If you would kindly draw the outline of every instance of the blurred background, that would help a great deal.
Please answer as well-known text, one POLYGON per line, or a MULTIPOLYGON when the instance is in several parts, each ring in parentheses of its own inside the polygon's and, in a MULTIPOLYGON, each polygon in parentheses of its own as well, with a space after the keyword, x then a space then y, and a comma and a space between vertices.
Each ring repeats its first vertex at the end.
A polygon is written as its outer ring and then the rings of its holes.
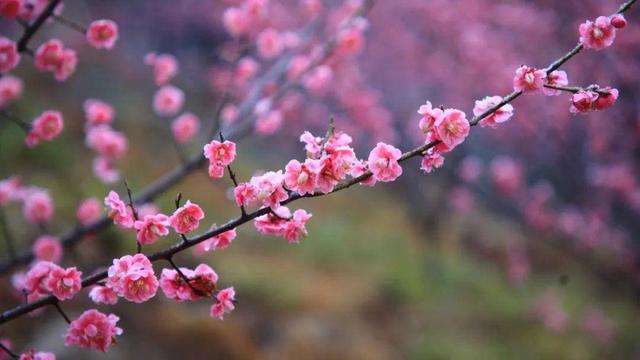
MULTIPOLYGON (((176 304, 160 295, 142 306, 121 301, 114 307, 97 306, 100 311, 117 313, 125 333, 107 354, 64 348, 62 337, 67 325, 51 308, 37 317, 26 316, 1 327, 0 336, 10 337, 15 349, 35 348, 55 352, 59 359, 176 359, 513 359, 640 359, 640 259, 640 85, 640 12, 636 7, 626 15, 630 25, 619 31, 615 44, 604 51, 584 51, 565 65, 571 85, 586 86, 595 83, 620 89, 621 97, 612 109, 576 116, 569 113, 570 97, 533 94, 515 100, 515 118, 497 129, 475 127, 466 142, 446 157, 444 166, 428 176, 419 170, 419 160, 407 161, 400 181, 371 188, 357 187, 333 195, 294 203, 315 215, 308 225, 309 236, 296 246, 282 239, 258 235, 252 223, 238 229, 238 237, 228 249, 199 256, 186 252, 175 259, 188 268, 205 261, 217 271, 222 285, 236 287, 238 307, 222 321, 208 317, 208 301, 176 304)), ((475 99, 511 92, 514 70, 523 63, 542 68, 577 44, 579 23, 616 11, 619 0, 394 0, 378 0, 368 14, 362 47, 330 58, 331 79, 321 90, 294 86, 276 105, 283 119, 271 132, 256 130, 239 141, 235 170, 241 182, 259 170, 281 169, 291 158, 305 158, 299 136, 305 129, 322 137, 332 115, 338 128, 352 135, 358 155, 364 159, 377 141, 387 141, 406 151, 420 144, 417 108, 426 101, 462 109, 470 116, 475 99)), ((171 119, 155 115, 151 104, 156 89, 151 68, 142 61, 148 52, 174 54, 181 68, 173 83, 187 94, 183 110, 199 115, 203 129, 196 140, 180 149, 185 154, 198 154, 207 138, 229 77, 239 42, 227 34, 222 21, 223 10, 241 1, 163 0, 90 0, 65 3, 64 16, 84 25, 100 17, 118 22, 121 37, 113 51, 98 51, 88 46, 83 36, 56 22, 47 23, 31 43, 32 48, 55 36, 79 53, 77 72, 63 84, 35 69, 26 55, 15 73, 26 83, 22 98, 10 106, 11 112, 27 122, 51 107, 63 112, 66 127, 61 137, 30 150, 24 146, 24 133, 14 124, 0 120, 0 179, 19 174, 25 183, 48 189, 55 202, 55 217, 46 230, 57 235, 76 225, 75 212, 80 201, 89 197, 101 199, 112 189, 125 194, 121 180, 109 186, 92 175, 93 152, 85 146, 83 101, 90 97, 104 100, 116 108, 115 127, 129 138, 129 152, 116 165, 135 193, 181 163, 171 140, 171 119)), ((357 6, 357 1, 323 1, 315 20, 307 13, 310 1, 272 0, 261 28, 272 27, 282 31, 314 30, 297 51, 304 53, 332 36, 338 22, 357 6)), ((171 213, 177 192, 205 208, 207 224, 222 223, 238 214, 229 194, 232 185, 227 178, 213 182, 202 168, 154 201, 161 212, 171 213)), ((62 264, 79 266, 85 272, 108 265, 114 257, 135 251, 135 235, 112 228, 91 235, 66 252, 62 264)), ((9 228, 20 250, 29 249, 41 230, 25 223, 19 205, 6 206, 9 228)), ((251 44, 240 50, 260 63, 256 79, 232 85, 228 104, 238 106, 275 60, 261 60, 251 44)), ((0 304, 4 310, 20 304, 20 296, 12 289, 10 273, 1 275, 0 304)), ((85 292, 63 305, 73 318, 91 305, 85 292)), ((20 25, 2 18, 0 31, 14 40, 21 35, 20 25)), ((145 252, 165 248, 178 239, 164 238, 145 252)), ((156 263, 156 273, 169 264, 156 263)), ((2 240, 0 254, 7 254, 2 240)))

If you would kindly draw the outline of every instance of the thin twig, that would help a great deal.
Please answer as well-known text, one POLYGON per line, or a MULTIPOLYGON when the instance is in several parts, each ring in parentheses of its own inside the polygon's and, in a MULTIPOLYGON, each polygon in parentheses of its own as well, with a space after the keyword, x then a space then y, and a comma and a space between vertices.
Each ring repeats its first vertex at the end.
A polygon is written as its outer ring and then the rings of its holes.
POLYGON ((56 309, 58 312, 64 319, 67 323, 68 324, 70 324, 71 323, 70 319, 66 314, 62 308, 59 302, 60 301, 55 301, 53 304, 56 309))
POLYGON ((85 34, 87 33, 87 28, 84 26, 72 20, 66 18, 60 15, 55 15, 55 14, 51 17, 58 22, 84 35, 85 34))
POLYGON ((16 117, 5 110, 1 111, 0 112, 0 116, 14 123, 20 127, 24 132, 25 134, 29 133, 31 129, 31 125, 28 123, 16 117))
MULTIPOLYGON (((139 220, 138 213, 134 205, 134 203, 131 190, 126 180, 124 182, 126 189, 128 197, 128 204, 132 211, 135 220, 137 221, 139 220)), ((142 251, 142 244, 138 241, 136 241, 137 247, 137 253, 141 253, 142 251)))
POLYGON ((200 290, 194 287, 191 283, 191 279, 188 278, 174 262, 171 257, 167 257, 166 259, 170 264, 176 271, 182 279, 190 288, 196 295, 203 297, 205 296, 200 290))
POLYGON ((586 87, 588 88, 576 87, 561 86, 549 84, 545 84, 544 87, 557 90, 573 93, 577 93, 580 91, 590 91, 603 95, 607 96, 610 95, 610 92, 606 90, 600 89, 596 87, 592 86, 586 87))
POLYGON ((10 349, 1 342, 0 343, 0 349, 1 349, 12 358, 14 359, 18 359, 19 357, 19 355, 10 350, 10 349))

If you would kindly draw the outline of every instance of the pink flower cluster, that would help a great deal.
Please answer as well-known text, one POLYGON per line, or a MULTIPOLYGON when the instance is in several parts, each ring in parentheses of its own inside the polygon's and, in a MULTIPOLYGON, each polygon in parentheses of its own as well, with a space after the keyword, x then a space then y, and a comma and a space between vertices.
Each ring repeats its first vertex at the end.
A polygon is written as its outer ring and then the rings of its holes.
POLYGON ((56 356, 52 353, 48 352, 43 352, 41 351, 37 352, 34 350, 30 350, 29 352, 23 353, 19 356, 18 360, 56 360, 56 356))
POLYGON ((63 129, 64 125, 63 117, 60 112, 51 110, 49 110, 44 112, 33 121, 31 125, 31 128, 25 139, 25 143, 29 148, 33 148, 42 141, 50 141, 59 136, 63 129))
POLYGON ((82 201, 79 205, 76 211, 76 218, 80 224, 86 226, 96 221, 100 218, 102 211, 102 207, 98 199, 94 198, 89 198, 82 201))
POLYGON ((188 301, 196 301, 200 296, 208 297, 213 296, 216 289, 216 284, 218 280, 218 276, 214 270, 209 266, 205 264, 200 264, 193 270, 185 268, 180 268, 181 273, 190 281, 188 285, 175 269, 163 269, 160 281, 160 286, 165 296, 177 302, 188 301))
POLYGON ((580 90, 572 96, 570 110, 571 113, 584 113, 592 111, 596 111, 605 109, 613 105, 616 101, 619 95, 618 90, 610 87, 600 88, 596 85, 593 85, 589 88, 580 90), (597 92, 599 89, 602 93, 597 92))
MULTIPOLYGON (((0 15, 9 18, 19 18, 26 21, 31 21, 41 13, 49 3, 49 0, 0 0, 0 15)), ((61 1, 54 10, 54 14, 60 14, 64 5, 61 1)))
POLYGON ((30 303, 50 294, 54 295, 58 299, 63 301, 73 298, 81 289, 81 279, 82 273, 74 267, 65 269, 49 261, 39 261, 33 265, 26 275, 23 286, 27 294, 27 298, 30 303))
MULTIPOLYGON (((204 241, 197 244, 194 249, 194 254, 200 255, 206 252, 218 250, 223 250, 227 248, 235 238, 236 238, 237 234, 235 229, 231 229, 204 241)), ((217 227, 215 223, 212 227, 213 228, 217 227)))
MULTIPOLYGON (((508 121, 513 115, 514 110, 512 104, 505 104, 490 115, 482 119, 480 123, 481 126, 489 126, 493 128, 497 127, 498 124, 508 121)), ((476 100, 475 105, 473 110, 474 116, 478 116, 498 105, 503 101, 502 97, 498 96, 490 96, 480 100, 476 100)))
POLYGON ((0 36, 0 73, 5 73, 10 71, 18 65, 20 61, 20 54, 18 53, 16 43, 6 37, 0 36))
POLYGON ((94 20, 89 26, 86 33, 86 37, 89 44, 97 49, 105 49, 109 50, 113 48, 118 38, 118 26, 113 20, 94 20))
POLYGON ((106 315, 94 309, 86 310, 78 319, 71 322, 65 336, 65 346, 76 346, 84 349, 93 348, 102 352, 106 352, 111 344, 116 343, 115 336, 122 335, 122 329, 116 326, 120 318, 113 314, 106 315))
POLYGON ((584 46, 585 48, 597 50, 601 50, 612 45, 616 36, 616 27, 625 27, 624 17, 621 22, 619 17, 615 18, 617 19, 613 24, 611 18, 603 16, 599 16, 594 22, 588 20, 580 25, 579 28, 580 41, 584 46))
POLYGON ((222 320, 225 313, 229 313, 235 309, 235 291, 233 287, 220 290, 216 296, 217 303, 211 306, 210 312, 210 316, 213 317, 218 318, 222 320))
POLYGON ((257 31, 268 15, 268 8, 269 0, 244 0, 240 6, 236 7, 231 7, 225 10, 223 14, 223 23, 225 28, 232 36, 237 37, 257 31))
MULTIPOLYGON (((429 101, 420 107, 418 112, 422 117, 419 122, 419 127, 426 136, 426 143, 430 143, 434 141, 439 141, 437 145, 428 149, 426 154, 423 158, 421 166, 422 170, 428 173, 443 165, 444 159, 441 154, 451 151, 465 140, 470 130, 470 126, 465 113, 456 109, 450 109, 434 108, 429 101)), ((490 124, 509 117, 506 115, 513 110, 503 107, 504 112, 501 118, 495 118, 487 123, 490 124)), ((493 102, 495 98, 486 98, 475 105, 479 109, 493 102)))
POLYGON ((50 235, 43 235, 38 237, 33 246, 32 250, 34 254, 37 259, 43 261, 47 261, 57 263, 61 260, 63 252, 62 246, 58 238, 50 235))
POLYGON ((58 39, 52 39, 39 46, 35 54, 35 66, 40 70, 53 72, 56 80, 63 81, 69 78, 75 71, 77 63, 76 51, 64 47, 63 43, 58 39))
POLYGON ((115 112, 111 105, 101 100, 95 99, 87 99, 83 104, 86 121, 86 135, 85 142, 87 146, 98 154, 93 163, 93 171, 96 177, 104 183, 110 184, 116 181, 120 178, 120 174, 115 165, 115 161, 122 158, 128 152, 128 141, 125 135, 121 132, 114 130, 111 126, 114 120, 115 112))
POLYGON ((261 234, 268 235, 273 235, 282 237, 290 243, 299 243, 299 238, 308 236, 306 225, 313 215, 302 209, 298 209, 292 215, 288 207, 282 206, 272 212, 257 218, 254 222, 256 228, 261 234))
POLYGON ((157 54, 152 52, 147 54, 144 59, 145 64, 152 66, 153 68, 155 82, 157 86, 161 86, 165 85, 175 76, 176 76, 179 70, 179 65, 176 59, 173 55, 169 54, 157 54))
POLYGON ((157 214, 153 215, 147 215, 143 217, 143 220, 136 220, 133 227, 138 231, 136 235, 138 242, 142 245, 149 245, 154 243, 161 237, 163 237, 169 234, 170 219, 167 215, 161 214, 157 214))
POLYGON ((53 202, 47 190, 35 188, 28 189, 24 189, 24 194, 19 196, 23 203, 23 207, 22 211, 25 218, 29 223, 36 224, 49 222, 53 216, 54 212, 53 202))
POLYGON ((136 254, 134 256, 126 255, 118 259, 113 259, 113 264, 108 270, 108 277, 106 286, 113 290, 118 296, 123 297, 129 301, 137 303, 142 303, 154 297, 156 293, 159 284, 150 261, 144 254, 136 254))
POLYGON ((172 85, 164 85, 155 93, 153 101, 153 108, 156 113, 161 116, 173 116, 177 114, 183 106, 185 99, 185 95, 182 90, 172 85))
POLYGON ((199 130, 200 126, 200 122, 199 118, 195 115, 187 112, 181 115, 173 121, 171 127, 174 138, 178 144, 182 144, 190 142, 197 134, 199 130))
POLYGON ((224 168, 232 163, 236 156, 236 144, 227 140, 222 142, 214 140, 210 143, 205 145, 203 149, 204 155, 209 161, 208 173, 211 178, 221 178, 224 174, 224 168))
POLYGON ((133 228, 135 220, 134 217, 133 212, 130 206, 124 203, 116 192, 110 191, 107 196, 104 200, 104 204, 108 207, 108 216, 113 219, 114 223, 126 229, 133 228))
POLYGON ((184 205, 176 210, 169 220, 171 225, 178 234, 185 234, 195 230, 199 227, 199 223, 205 216, 204 212, 201 207, 188 200, 184 205))
POLYGON ((0 109, 4 108, 10 103, 18 99, 22 95, 23 89, 23 84, 22 80, 14 76, 9 75, 5 75, 0 78, 0 109))

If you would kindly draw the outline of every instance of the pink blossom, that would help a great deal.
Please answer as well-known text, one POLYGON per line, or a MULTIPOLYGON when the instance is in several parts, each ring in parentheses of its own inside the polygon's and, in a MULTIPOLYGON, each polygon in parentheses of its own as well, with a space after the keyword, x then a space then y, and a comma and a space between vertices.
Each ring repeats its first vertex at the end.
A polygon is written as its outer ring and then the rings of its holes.
MULTIPOLYGON (((137 231, 137 239, 140 244, 147 245, 155 243, 159 237, 162 237, 168 235, 169 231, 168 227, 171 225, 169 217, 163 214, 159 214, 155 215, 147 215, 141 220, 135 221, 134 226, 137 231)), ((185 226, 186 220, 184 219, 180 219, 180 227, 185 226)), ((191 212, 191 207, 187 211, 191 212)))
POLYGON ((520 190, 522 183, 523 171, 521 165, 508 156, 498 156, 491 161, 490 165, 490 169, 493 181, 500 191, 508 195, 515 195, 516 192, 520 190))
POLYGON ((63 250, 59 239, 53 236, 49 235, 41 235, 35 242, 33 246, 33 252, 38 260, 49 261, 54 263, 58 263, 62 257, 63 250))
POLYGON ((597 98, 593 106, 595 110, 602 110, 611 106, 617 101, 619 94, 618 90, 610 87, 600 88, 599 90, 608 92, 608 94, 599 93, 597 98))
POLYGON ((233 142, 227 140, 223 142, 220 142, 214 139, 213 141, 205 145, 203 149, 204 155, 210 162, 219 166, 227 166, 231 164, 234 160, 236 156, 236 144, 233 142))
POLYGON ((230 124, 235 122, 238 116, 238 110, 236 106, 230 104, 225 106, 222 110, 221 117, 224 123, 226 124, 230 124))
POLYGON ((594 22, 590 21, 583 22, 579 27, 580 42, 588 49, 601 50, 612 45, 616 36, 616 29, 609 18, 604 16, 600 16, 594 22))
POLYGON ((368 160, 369 167, 377 181, 386 182, 391 182, 398 178, 402 173, 402 169, 398 162, 402 154, 400 150, 390 145, 379 142, 374 149, 370 152, 368 160))
POLYGON ((87 146, 95 151, 103 157, 115 160, 123 157, 128 150, 128 141, 126 137, 123 133, 114 130, 108 125, 98 125, 100 126, 95 126, 90 129, 87 134, 86 141, 87 146))
POLYGON ((76 218, 80 224, 86 226, 96 221, 100 218, 102 212, 102 208, 100 203, 98 199, 92 197, 84 200, 80 203, 76 212, 76 218))
POLYGON ((173 135, 177 143, 183 144, 188 142, 192 140, 198 132, 200 125, 200 121, 198 117, 190 113, 184 113, 179 117, 174 120, 171 126, 173 135))
POLYGON ((246 206, 256 201, 258 195, 259 189, 255 186, 249 183, 240 183, 234 190, 234 198, 238 206, 246 206))
MULTIPOLYGON (((470 129, 469 123, 464 112, 454 109, 446 109, 443 114, 443 116, 438 119, 434 125, 435 127, 435 132, 437 139, 443 142, 448 148, 452 149, 464 141, 468 134, 470 129)), ((502 118, 506 117, 506 114, 503 114, 502 118)))
POLYGON ((443 110, 439 108, 433 108, 430 102, 428 100, 425 105, 420 106, 418 112, 422 117, 419 122, 419 127, 425 134, 433 130, 435 123, 441 119, 444 114, 443 110))
POLYGON ((57 111, 48 110, 44 112, 33 121, 31 125, 31 129, 27 135, 25 142, 26 142, 27 146, 31 148, 35 146, 41 141, 50 141, 57 137, 62 131, 64 126, 64 122, 61 114, 57 111))
POLYGON ((180 89, 171 85, 165 85, 156 92, 154 97, 153 108, 156 113, 161 116, 173 116, 182 108, 185 98, 185 93, 180 89))
POLYGON ((317 182, 317 177, 321 169, 319 160, 308 159, 303 163, 301 163, 296 160, 292 160, 286 165, 284 179, 285 179, 285 183, 290 190, 297 191, 300 195, 304 195, 308 193, 313 193, 317 182))
POLYGON ((308 213, 303 209, 299 209, 294 212, 289 221, 288 220, 283 229, 283 237, 290 243, 299 243, 299 238, 308 236, 306 225, 307 221, 311 219, 312 214, 308 213))
MULTIPOLYGON (((235 229, 231 229, 213 237, 202 242, 197 244, 193 252, 197 254, 202 254, 209 251, 222 250, 226 249, 237 236, 235 229)), ((216 227, 215 223, 212 228, 216 227)))
POLYGON ((179 70, 179 66, 178 62, 174 56, 170 54, 160 54, 150 53, 145 56, 145 64, 153 66, 154 76, 155 82, 157 86, 162 86, 166 84, 177 74, 179 70))
POLYGON ((11 102, 17 99, 22 95, 23 89, 23 84, 22 80, 14 76, 10 75, 5 75, 0 78, 0 108, 4 108, 11 102))
POLYGON ((255 76, 259 69, 259 64, 253 59, 249 57, 245 57, 240 60, 236 68, 235 75, 235 80, 239 82, 239 83, 243 83, 249 80, 255 76))
POLYGON ((536 68, 524 65, 516 69, 516 74, 513 80, 513 86, 515 91, 521 91, 525 92, 534 91, 542 88, 544 84, 544 80, 547 74, 542 70, 537 70, 536 68))
POLYGON ((52 71, 57 81, 64 81, 74 73, 77 63, 77 57, 75 51, 71 49, 66 49, 60 40, 56 39, 52 39, 39 46, 35 54, 35 64, 38 69, 44 71, 52 71))
POLYGON ((118 38, 118 26, 113 20, 94 20, 89 26, 86 35, 87 40, 89 44, 97 49, 105 49, 109 50, 113 48, 118 38))
POLYGON ((580 90, 572 96, 572 103, 570 109, 570 113, 583 113, 591 111, 593 108, 594 103, 598 98, 598 94, 592 91, 588 90, 580 90))
POLYGON ((339 32, 337 40, 337 47, 340 54, 347 55, 356 55, 361 52, 364 45, 364 37, 362 33, 362 29, 356 26, 351 26, 339 32))
POLYGON ((235 291, 233 287, 229 287, 220 291, 216 296, 217 303, 212 306, 210 310, 210 317, 218 318, 222 320, 225 313, 229 313, 235 309, 235 291))
POLYGON ((311 60, 309 57, 302 55, 295 55, 290 61, 288 65, 287 72, 287 80, 296 80, 308 69, 311 64, 311 60))
MULTIPOLYGON (((550 85, 559 86, 566 86, 569 84, 567 75, 565 71, 557 70, 550 73, 547 78, 546 84, 550 85)), ((543 87, 542 91, 545 95, 550 96, 556 96, 561 94, 563 91, 554 89, 551 88, 543 87)))
POLYGON ((49 352, 37 352, 34 350, 30 350, 29 352, 23 353, 19 356, 18 360, 56 360, 56 356, 53 353, 49 352))
POLYGON ((18 53, 16 43, 5 37, 0 36, 0 73, 5 73, 12 70, 19 64, 20 58, 20 54, 18 53))
POLYGON ((90 348, 94 348, 99 351, 106 352, 111 344, 116 342, 115 337, 122 334, 122 329, 116 326, 120 318, 113 314, 106 315, 94 309, 86 310, 78 319, 72 321, 65 336, 65 346, 77 346, 85 349, 90 348))
POLYGON ((626 27, 627 23, 627 22, 623 14, 617 14, 611 17, 611 23, 615 28, 620 29, 626 27))
POLYGON ((6 205, 9 201, 18 199, 18 195, 21 185, 21 181, 20 177, 16 176, 12 176, 8 178, 0 181, 0 206, 6 205))
POLYGON ((46 281, 46 286, 51 293, 58 299, 63 301, 73 298, 82 288, 81 284, 82 278, 81 280, 82 273, 74 267, 64 269, 57 267, 51 270, 46 281))
POLYGON ((274 134, 282 126, 283 118, 282 113, 277 110, 272 110, 274 111, 269 111, 262 115, 258 116, 258 117, 255 123, 255 129, 258 134, 266 136, 274 134))
POLYGON ((225 10, 223 14, 223 23, 225 28, 232 36, 237 37, 246 33, 249 27, 249 20, 244 10, 239 8, 232 7, 225 10))
POLYGON ((317 95, 322 95, 328 88, 334 78, 334 73, 332 69, 327 65, 320 65, 315 68, 307 73, 304 77, 302 81, 306 89, 313 93, 317 95))
POLYGON ((258 191, 256 195, 256 200, 261 202, 263 206, 268 206, 274 209, 278 208, 280 203, 288 198, 288 193, 283 189, 284 181, 284 176, 281 170, 277 172, 271 171, 259 176, 255 176, 251 178, 250 182, 258 191))
POLYGON ((103 124, 109 124, 113 122, 114 116, 114 110, 112 106, 105 102, 100 100, 94 99, 87 99, 83 104, 84 114, 85 112, 85 117, 89 126, 93 126, 103 124))
POLYGON ((422 158, 421 165, 421 169, 426 173, 431 173, 435 169, 440 168, 444 163, 444 157, 439 153, 434 153, 426 155, 422 158))
POLYGON ((322 144, 323 138, 313 136, 310 132, 306 131, 300 136, 300 142, 305 143, 305 149, 309 158, 317 158, 320 156, 322 149, 322 144))
POLYGON ((102 156, 98 156, 93 160, 92 165, 93 172, 96 177, 101 181, 106 184, 112 184, 120 179, 120 173, 116 167, 111 159, 102 156))
MULTIPOLYGON (((363 161, 357 160, 351 168, 350 173, 352 177, 356 178, 361 176, 367 172, 368 168, 367 161, 363 161)), ((374 176, 369 176, 369 177, 359 183, 365 186, 373 186, 378 182, 374 176)))
POLYGON ((480 159, 475 156, 471 155, 465 157, 460 163, 458 173, 461 179, 466 182, 470 183, 476 181, 480 176, 483 170, 483 165, 480 159))
POLYGON ((262 58, 267 59, 272 59, 276 57, 283 51, 284 47, 281 36, 276 29, 269 28, 262 31, 257 37, 256 42, 258 53, 262 58))
POLYGON ((561 333, 565 331, 569 322, 569 318, 561 303, 560 299, 555 291, 549 290, 542 295, 536 302, 534 306, 534 312, 535 314, 549 330, 557 333, 561 333))
POLYGON ((50 221, 54 213, 53 201, 47 191, 41 190, 35 190, 25 197, 23 205, 23 215, 28 222, 33 224, 44 223, 50 221))
POLYGON ((589 307, 585 312, 582 325, 583 330, 598 342, 605 345, 610 344, 614 337, 616 331, 614 322, 603 313, 600 309, 593 307, 589 307))
POLYGON ((9 18, 14 18, 18 15, 20 10, 23 5, 23 0, 0 0, 0 15, 9 18))
POLYGON ((243 3, 243 8, 252 21, 258 21, 265 18, 267 15, 267 7, 270 0, 246 0, 244 4, 243 3))
POLYGON ((179 268, 183 275, 188 279, 191 286, 188 285, 175 269, 163 269, 160 281, 160 286, 167 298, 180 302, 187 300, 193 301, 198 299, 201 296, 212 296, 216 288, 218 276, 212 268, 205 264, 200 264, 194 271, 186 268, 179 268), (196 292, 191 288, 193 287, 198 291, 196 292))
POLYGON ((58 39, 52 39, 39 46, 36 52, 35 57, 35 65, 39 70, 44 71, 55 71, 61 62, 61 58, 64 47, 63 43, 58 39))
POLYGON ((118 295, 123 297, 127 300, 137 303, 145 302, 155 296, 158 286, 158 281, 154 273, 152 265, 148 258, 142 254, 136 254, 133 256, 127 255, 113 261, 113 265, 108 270, 108 276, 107 285, 111 287, 118 295))
POLYGON ((273 235, 280 236, 282 235, 287 224, 289 218, 291 218, 291 213, 289 209, 284 206, 280 206, 271 213, 255 218, 254 224, 258 232, 265 235, 273 235))
MULTIPOLYGON (((505 104, 488 116, 481 120, 480 125, 483 126, 490 126, 494 128, 499 124, 507 121, 513 116, 513 106, 510 104, 505 104)), ((499 96, 490 96, 480 100, 476 100, 473 112, 476 117, 488 110, 501 103, 503 99, 499 96)))
POLYGON ((113 219, 115 224, 127 229, 134 227, 134 222, 135 220, 131 208, 122 201, 117 193, 111 190, 107 196, 104 200, 105 205, 109 208, 108 211, 108 216, 113 219))
POLYGON ((27 298, 28 302, 33 302, 49 294, 50 292, 48 285, 49 276, 52 271, 57 269, 61 269, 59 266, 51 262, 45 261, 36 262, 27 273, 24 282, 24 289, 27 293, 27 298))
POLYGON ((201 207, 196 204, 192 203, 189 199, 185 205, 176 210, 170 218, 170 224, 174 229, 177 233, 184 234, 188 233, 197 229, 200 221, 206 216, 201 208, 201 207))
POLYGON ((92 301, 97 304, 102 304, 113 305, 118 302, 118 295, 111 287, 107 286, 99 285, 94 285, 90 291, 89 296, 92 301))

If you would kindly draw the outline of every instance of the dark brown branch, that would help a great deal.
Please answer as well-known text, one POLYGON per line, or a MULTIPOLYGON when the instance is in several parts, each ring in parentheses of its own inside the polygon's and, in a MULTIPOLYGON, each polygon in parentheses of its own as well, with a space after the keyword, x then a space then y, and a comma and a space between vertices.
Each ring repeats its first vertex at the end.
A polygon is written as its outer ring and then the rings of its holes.
POLYGON ((14 359, 18 359, 19 357, 20 356, 12 351, 1 342, 0 343, 0 349, 2 350, 12 358, 14 359))
POLYGON ((28 43, 31 39, 50 16, 52 16, 55 9, 62 0, 51 0, 40 14, 32 24, 28 27, 27 27, 22 36, 18 41, 17 48, 19 52, 26 52, 28 43))
MULTIPOLYGON (((221 226, 182 242, 174 245, 167 249, 151 255, 149 259, 154 262, 160 260, 167 260, 171 258, 176 254, 185 250, 199 243, 230 230, 234 229, 260 216, 265 215, 271 212, 270 208, 266 207, 247 214, 247 216, 234 219, 221 226)), ((53 296, 48 296, 30 304, 18 306, 4 312, 0 316, 0 325, 39 308, 57 301, 53 296)), ((302 198, 312 198, 331 194, 346 189, 367 179, 373 175, 369 170, 360 176, 348 180, 337 186, 330 192, 326 194, 322 193, 317 193, 302 195, 294 193, 281 205, 286 205, 302 198)), ((502 101, 470 120, 470 125, 475 126, 482 120, 499 109, 506 104, 511 102, 520 96, 523 92, 517 91, 504 97, 502 101)), ((400 157, 399 162, 404 162, 414 157, 420 156, 429 149, 437 145, 440 141, 433 141, 405 153, 400 157)), ((102 271, 86 278, 82 282, 82 287, 85 288, 107 278, 107 271, 102 271)), ((566 58, 565 62, 569 59, 577 54, 581 49, 574 51, 575 49, 567 54, 573 54, 568 57, 565 54, 561 59, 566 58)), ((625 3, 625 11, 637 0, 631 0, 625 3)), ((551 69, 559 60, 555 60, 547 69, 551 69)))

